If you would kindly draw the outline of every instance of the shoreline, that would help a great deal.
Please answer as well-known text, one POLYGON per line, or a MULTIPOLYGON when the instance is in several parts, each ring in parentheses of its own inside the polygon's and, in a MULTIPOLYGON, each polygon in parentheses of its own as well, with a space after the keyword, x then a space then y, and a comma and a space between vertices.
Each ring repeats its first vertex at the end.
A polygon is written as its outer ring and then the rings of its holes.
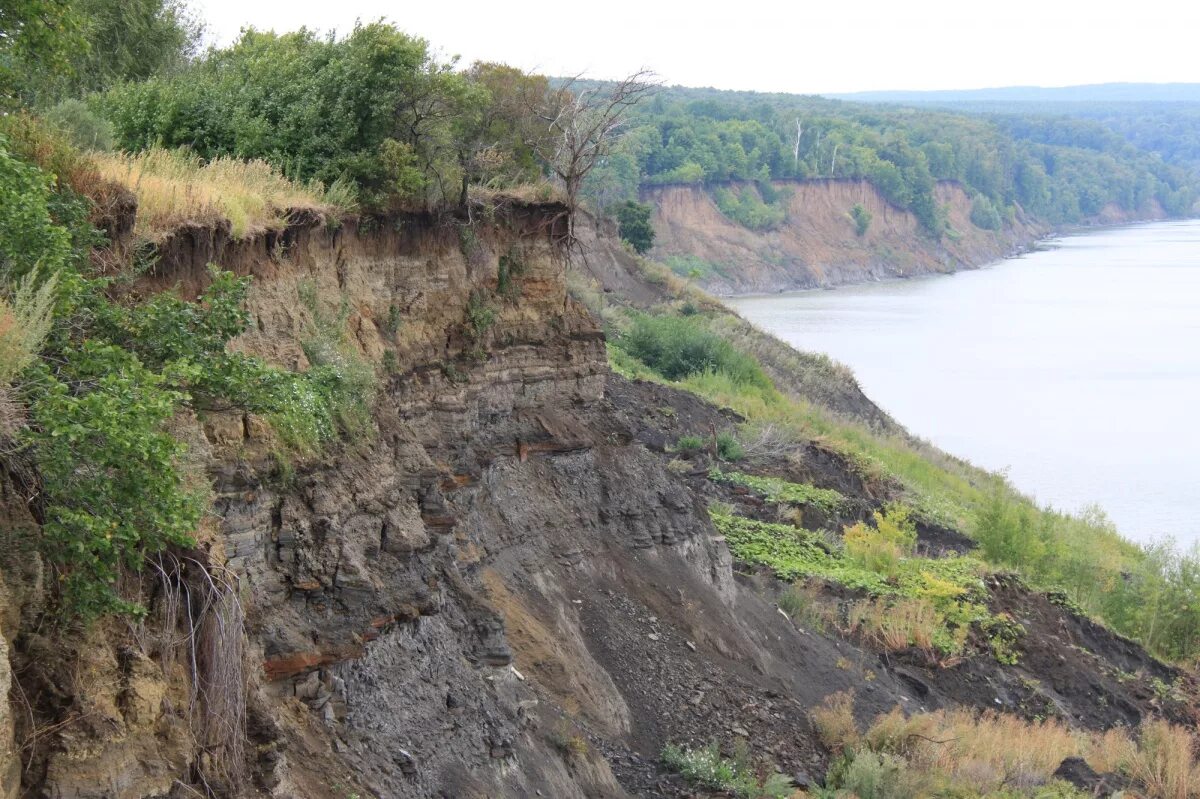
POLYGON ((887 283, 917 279, 950 276, 961 272, 982 269, 1046 249, 1045 242, 1092 233, 1176 221, 1185 221, 1199 217, 1165 217, 1134 220, 1108 224, 1082 224, 1063 227, 1046 233, 1023 244, 1009 254, 977 263, 967 263, 946 271, 932 270, 915 272, 911 274, 891 274, 855 280, 834 281, 818 285, 810 285, 802 283, 770 289, 741 292, 717 292, 700 284, 702 289, 718 299, 733 299, 774 296, 794 293, 837 290, 846 287, 887 283))

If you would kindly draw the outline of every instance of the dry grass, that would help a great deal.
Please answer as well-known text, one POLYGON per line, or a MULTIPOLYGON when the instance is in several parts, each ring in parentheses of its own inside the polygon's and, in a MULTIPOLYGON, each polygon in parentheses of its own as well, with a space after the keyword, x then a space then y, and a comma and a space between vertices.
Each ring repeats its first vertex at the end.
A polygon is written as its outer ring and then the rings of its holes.
POLYGON ((849 610, 848 619, 849 631, 860 635, 889 651, 899 651, 912 645, 927 652, 932 652, 935 632, 943 625, 943 619, 931 603, 923 599, 903 599, 890 603, 881 599, 857 601, 849 610))
POLYGON ((1096 734, 1074 731, 1058 720, 1028 721, 1012 715, 987 712, 980 714, 964 709, 907 715, 899 707, 877 717, 863 733, 854 722, 852 693, 842 692, 831 695, 810 715, 822 741, 834 752, 849 748, 857 754, 885 755, 901 758, 904 771, 920 777, 927 790, 966 789, 982 795, 1000 791, 1016 791, 1019 796, 1050 781, 1057 767, 1068 757, 1082 757, 1099 773, 1121 773, 1131 778, 1148 799, 1195 799, 1200 796, 1200 766, 1197 762, 1197 738, 1188 730, 1161 720, 1146 720, 1134 736, 1119 728, 1096 734))
POLYGON ((228 219, 235 239, 269 230, 284 228, 289 211, 303 210, 325 215, 345 212, 353 209, 353 194, 346 185, 336 184, 328 188, 317 182, 302 185, 289 180, 264 161, 218 158, 205 162, 186 151, 155 148, 138 154, 96 153, 91 156, 101 178, 125 186, 136 195, 138 203, 136 234, 153 241, 186 223, 214 224, 228 219))
POLYGON ((1136 745, 1121 768, 1143 785, 1150 795, 1162 799, 1189 799, 1200 796, 1200 764, 1196 763, 1197 742, 1194 736, 1186 729, 1161 720, 1150 720, 1140 727, 1136 745))
POLYGON ((855 746, 859 743, 860 735, 853 714, 854 695, 852 691, 842 691, 826 697, 824 704, 810 712, 810 717, 821 741, 829 750, 836 752, 855 746))
POLYGON ((9 298, 0 293, 0 387, 8 385, 36 356, 51 325, 56 275, 40 281, 39 271, 35 270, 18 281, 9 298))

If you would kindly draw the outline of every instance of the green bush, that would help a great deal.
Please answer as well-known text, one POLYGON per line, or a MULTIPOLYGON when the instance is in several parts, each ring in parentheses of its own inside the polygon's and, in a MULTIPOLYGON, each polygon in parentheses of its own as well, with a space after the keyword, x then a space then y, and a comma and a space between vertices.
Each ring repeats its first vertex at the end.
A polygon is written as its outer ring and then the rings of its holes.
POLYGON ((732 759, 723 757, 715 743, 699 749, 687 749, 671 745, 665 748, 662 755, 663 763, 677 771, 690 783, 699 787, 726 792, 739 799, 784 799, 792 794, 791 781, 786 776, 775 772, 761 779, 744 749, 739 750, 732 759))
POLYGON ((989 198, 981 194, 973 198, 970 214, 970 219, 973 225, 984 230, 995 231, 1000 229, 1003 225, 1003 220, 998 210, 989 198))
POLYGON ((704 439, 695 435, 686 435, 679 438, 675 443, 674 450, 679 453, 688 454, 697 453, 703 450, 706 445, 704 439))
POLYGON ((694 374, 710 371, 727 374, 735 383, 770 388, 772 384, 754 359, 739 352, 725 339, 706 329, 702 320, 694 317, 651 316, 643 315, 636 318, 631 329, 620 337, 620 346, 665 378, 679 380, 694 374))
POLYGON ((718 455, 721 460, 732 462, 742 460, 745 456, 745 450, 735 435, 727 431, 718 434, 716 443, 718 455))
POLYGON ((716 188, 713 193, 714 200, 721 213, 733 221, 751 230, 769 230, 778 227, 786 218, 786 210, 782 204, 764 202, 758 189, 750 187, 740 188, 716 188))
POLYGON ((852 208, 850 214, 851 218, 855 225, 856 236, 861 237, 866 234, 873 219, 873 215, 860 203, 856 203, 852 208))
POLYGON ((97 114, 84 102, 76 99, 68 99, 48 109, 45 115, 46 122, 60 131, 76 146, 83 149, 106 151, 113 147, 113 127, 107 120, 97 114))

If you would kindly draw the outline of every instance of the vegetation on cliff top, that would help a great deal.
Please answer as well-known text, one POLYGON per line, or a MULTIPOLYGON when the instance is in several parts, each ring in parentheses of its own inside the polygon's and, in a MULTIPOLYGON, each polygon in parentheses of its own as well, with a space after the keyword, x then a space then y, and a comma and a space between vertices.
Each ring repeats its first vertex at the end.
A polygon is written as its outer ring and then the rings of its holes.
MULTIPOLYGON (((592 179, 592 194, 600 206, 636 197, 641 188, 662 184, 698 184, 710 187, 723 214, 754 229, 778 224, 782 211, 771 197, 758 198, 752 185, 739 190, 725 187, 731 181, 757 185, 759 192, 768 191, 771 179, 866 178, 893 204, 912 211, 930 233, 941 234, 946 220, 932 192, 937 180, 955 181, 996 209, 999 218, 1011 218, 1018 207, 1049 223, 1075 223, 1095 215, 1111 203, 1130 213, 1142 211, 1154 201, 1176 216, 1191 213, 1200 184, 1193 170, 1169 163, 1087 123, 1062 117, 1030 114, 999 119, 930 109, 918 110, 835 101, 814 97, 673 87, 637 109, 621 146, 592 179)), ((991 215, 980 216, 988 230, 997 222, 991 215)))

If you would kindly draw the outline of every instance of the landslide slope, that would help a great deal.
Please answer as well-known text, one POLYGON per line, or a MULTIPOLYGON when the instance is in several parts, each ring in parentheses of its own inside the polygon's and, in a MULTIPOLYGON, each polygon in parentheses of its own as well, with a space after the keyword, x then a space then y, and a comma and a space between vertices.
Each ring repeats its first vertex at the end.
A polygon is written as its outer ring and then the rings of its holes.
MULTIPOLYGON (((222 227, 182 228, 160 246, 161 260, 137 288, 195 296, 207 282, 209 261, 252 278, 250 329, 236 345, 290 367, 306 367, 304 338, 334 319, 381 383, 368 431, 320 453, 280 455, 280 443, 261 419, 234 411, 211 411, 183 424, 214 487, 213 524, 190 557, 235 581, 242 614, 214 615, 188 597, 180 616, 170 587, 150 592, 147 623, 111 623, 76 641, 42 625, 38 560, 28 552, 6 552, 3 626, 14 688, 1 722, 14 733, 3 795, 68 797, 241 796, 308 797, 606 797, 694 794, 660 759, 665 745, 746 745, 753 758, 802 786, 820 779, 831 754, 818 740, 808 713, 837 691, 856 690, 860 719, 900 708, 1001 708, 1030 718, 1050 714, 1084 728, 1101 729, 1161 714, 1188 722, 1187 703, 1155 693, 1153 679, 1191 691, 1190 678, 1004 575, 990 577, 987 600, 1027 626, 1016 665, 1001 665, 980 639, 955 663, 917 652, 887 652, 861 636, 809 628, 776 606, 787 585, 758 564, 736 561, 707 511, 715 500, 750 518, 774 519, 779 508, 710 478, 711 456, 677 457, 675 441, 735 431, 740 418, 675 387, 622 378, 609 370, 600 321, 569 293, 562 207, 518 204, 480 225, 420 214, 331 226, 298 218, 284 232, 235 242, 222 227), (197 659, 164 657, 155 629, 186 635, 195 622, 229 624, 243 668, 214 681, 203 649, 197 659), (222 694, 245 702, 245 722, 197 736, 188 699, 200 685, 206 709, 222 694), (214 770, 212 759, 230 751, 239 759, 214 770)), ((842 492, 849 504, 825 521, 834 531, 899 497, 899 487, 873 478, 842 453, 815 438, 751 469, 842 492)), ((665 293, 602 234, 589 252, 596 271, 650 303, 665 293)), ((7 463, 0 496, 4 525, 36 532, 31 477, 7 463)), ((893 425, 850 385, 833 393, 838 414, 877 428, 893 425)), ((922 523, 921 538, 936 550, 970 547, 963 537, 922 523)), ((855 600, 833 584, 822 589, 833 604, 855 600)))

